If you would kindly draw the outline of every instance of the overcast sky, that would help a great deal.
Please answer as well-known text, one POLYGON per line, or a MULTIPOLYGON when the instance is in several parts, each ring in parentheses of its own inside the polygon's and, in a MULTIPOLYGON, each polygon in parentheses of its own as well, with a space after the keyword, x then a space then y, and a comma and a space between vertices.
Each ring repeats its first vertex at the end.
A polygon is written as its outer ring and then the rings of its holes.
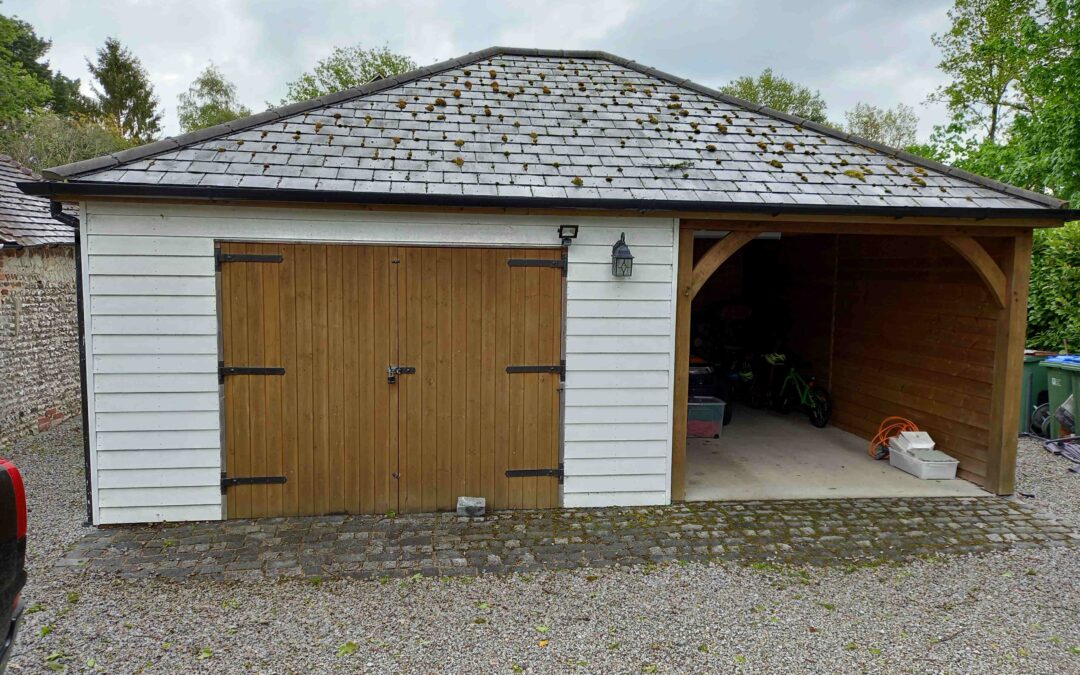
POLYGON ((757 73, 767 67, 823 93, 831 120, 842 120, 842 113, 858 100, 886 107, 902 102, 914 106, 921 119, 921 140, 945 117, 940 106, 924 106, 925 97, 944 81, 936 66, 940 56, 929 40, 932 33, 946 31, 949 0, 534 0, 530 2, 376 0, 5 0, 0 5, 0 14, 14 14, 31 23, 40 35, 52 40, 51 64, 69 77, 89 78, 84 60, 113 35, 143 61, 164 109, 166 134, 177 134, 176 98, 211 59, 237 85, 239 98, 255 111, 281 100, 287 82, 312 66, 335 46, 384 44, 424 65, 494 45, 604 50, 710 86, 719 86, 740 75, 757 73))

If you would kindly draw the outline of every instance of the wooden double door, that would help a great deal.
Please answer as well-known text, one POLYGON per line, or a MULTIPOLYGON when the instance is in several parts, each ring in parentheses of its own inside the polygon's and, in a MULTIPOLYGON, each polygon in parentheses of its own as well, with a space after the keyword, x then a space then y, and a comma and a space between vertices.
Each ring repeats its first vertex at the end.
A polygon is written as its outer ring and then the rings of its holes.
POLYGON ((552 475, 515 476, 513 472, 559 468, 563 285, 560 249, 497 249, 221 242, 219 251, 225 458, 223 482, 229 518, 346 513, 426 512, 455 509, 458 496, 484 496, 490 509, 557 507, 559 478, 552 475))

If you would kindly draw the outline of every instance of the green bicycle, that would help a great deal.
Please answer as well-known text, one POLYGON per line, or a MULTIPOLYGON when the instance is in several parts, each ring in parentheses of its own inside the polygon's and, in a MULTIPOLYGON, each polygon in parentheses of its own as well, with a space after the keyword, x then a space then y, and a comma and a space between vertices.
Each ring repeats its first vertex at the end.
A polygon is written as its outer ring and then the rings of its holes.
POLYGON ((780 411, 786 414, 797 407, 808 413, 810 421, 816 428, 822 428, 827 425, 831 417, 832 408, 830 395, 827 390, 816 383, 816 379, 812 376, 807 380, 800 375, 795 368, 791 366, 780 388, 778 399, 780 411))

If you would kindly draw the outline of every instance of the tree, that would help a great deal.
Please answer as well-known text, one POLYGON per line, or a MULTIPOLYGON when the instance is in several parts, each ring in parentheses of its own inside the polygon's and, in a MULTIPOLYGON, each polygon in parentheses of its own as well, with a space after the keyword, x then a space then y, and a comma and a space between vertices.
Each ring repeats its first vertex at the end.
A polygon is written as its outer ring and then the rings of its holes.
POLYGON ((1080 345, 1080 313, 1077 309, 1077 299, 1080 295, 1080 223, 1074 221, 1059 229, 1037 230, 1033 244, 1028 316, 1028 335, 1027 344, 1028 348, 1058 351, 1067 345, 1074 353, 1080 345))
POLYGON ((826 112, 826 104, 819 91, 813 90, 773 73, 772 68, 767 68, 758 77, 746 76, 738 78, 720 88, 720 92, 783 112, 802 117, 820 123, 827 123, 826 112))
POLYGON ((417 68, 417 64, 409 57, 392 52, 385 46, 365 50, 359 46, 335 48, 329 57, 319 61, 313 70, 303 74, 297 79, 287 83, 287 90, 281 104, 306 100, 360 86, 378 78, 392 77, 417 68))
MULTIPOLYGON (((934 153, 964 169, 1035 191, 1045 192, 1080 205, 1080 107, 1076 103, 1080 98, 1080 0, 1041 0, 1025 15, 1011 24, 1010 33, 985 44, 978 52, 985 61, 1003 61, 1006 57, 995 58, 991 52, 1023 52, 1023 101, 1016 104, 1002 104, 1001 109, 1010 111, 1008 115, 999 114, 997 132, 993 138, 978 128, 979 120, 959 115, 950 124, 936 128, 931 140, 934 153)), ((979 92, 950 85, 957 96, 957 104, 970 108, 982 105, 979 92)), ((957 6, 965 5, 972 0, 957 0, 957 6)))
POLYGON ((102 48, 97 51, 95 63, 87 59, 87 66, 97 82, 92 88, 97 98, 94 104, 95 112, 99 118, 126 138, 140 144, 152 141, 160 131, 162 115, 158 108, 158 102, 148 76, 139 59, 131 54, 117 39, 109 37, 102 48))
POLYGON ((896 148, 905 148, 915 144, 918 124, 918 118, 913 108, 902 103, 891 109, 886 109, 860 102, 844 114, 846 122, 844 129, 849 133, 896 148))
POLYGON ((228 81, 217 67, 211 62, 193 82, 187 92, 179 95, 178 115, 181 126, 186 133, 251 115, 251 110, 237 101, 235 85, 228 81))
POLYGON ((947 13, 952 23, 948 33, 932 35, 931 41, 942 51, 943 58, 939 65, 940 69, 952 77, 952 82, 938 90, 931 99, 946 102, 954 120, 969 128, 980 126, 988 140, 995 142, 1012 113, 1031 110, 1030 94, 1024 88, 1025 75, 1030 62, 1030 55, 1015 42, 1023 24, 1030 18, 1038 0, 955 0, 954 7, 947 13))
POLYGON ((0 16, 0 122, 5 122, 19 118, 47 104, 52 96, 51 86, 40 80, 26 68, 18 52, 19 41, 23 39, 22 28, 19 22, 0 16))
POLYGON ((52 71, 45 57, 52 45, 51 41, 42 38, 37 35, 31 25, 19 19, 0 15, 0 48, 4 53, 3 59, 9 63, 16 63, 26 73, 42 84, 48 86, 50 93, 47 101, 43 105, 60 114, 70 114, 86 111, 88 101, 80 92, 80 81, 52 71))
POLYGON ((13 122, 0 131, 0 151, 11 156, 17 161, 37 171, 94 157, 125 149, 132 144, 94 119, 85 115, 63 116, 53 112, 42 112, 13 122))

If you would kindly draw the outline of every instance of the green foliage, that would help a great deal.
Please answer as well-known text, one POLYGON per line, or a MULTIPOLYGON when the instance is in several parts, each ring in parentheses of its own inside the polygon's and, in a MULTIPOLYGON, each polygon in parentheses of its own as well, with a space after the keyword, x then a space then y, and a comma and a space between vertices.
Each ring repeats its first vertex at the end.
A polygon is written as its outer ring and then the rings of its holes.
POLYGON ((29 27, 22 22, 0 15, 0 122, 17 119, 35 110, 43 107, 51 100, 52 90, 48 83, 41 80, 32 72, 27 69, 20 52, 27 36, 26 31, 29 27))
MULTIPOLYGON (((1035 191, 1046 192, 1077 204, 1080 197, 1080 105, 1080 50, 1080 0, 1049 0, 1041 3, 1015 25, 1013 33, 982 47, 983 51, 995 49, 1011 53, 1016 50, 1024 52, 1022 87, 1024 103, 1006 105, 1011 112, 1008 126, 992 137, 978 124, 972 124, 971 115, 958 114, 950 125, 936 128, 930 143, 936 154, 967 170, 1035 191)), ((968 107, 979 107, 979 101, 972 100, 968 107)))
POLYGON ((365 50, 359 46, 335 48, 329 57, 319 61, 313 70, 288 83, 286 94, 281 104, 306 100, 360 86, 380 77, 385 78, 401 74, 417 68, 417 64, 409 57, 392 52, 385 46, 365 50))
POLYGON ((896 148, 904 148, 915 144, 918 122, 918 118, 913 108, 902 103, 898 104, 895 108, 887 109, 859 102, 850 110, 845 112, 845 121, 844 130, 852 134, 896 148))
POLYGON ((933 43, 943 51, 939 68, 952 78, 951 82, 938 90, 931 98, 947 104, 954 120, 969 128, 980 128, 991 141, 995 141, 1013 113, 1018 110, 1030 110, 1031 100, 1024 87, 1025 75, 1032 57, 1016 43, 1016 38, 1039 0, 956 0, 948 14, 953 24, 948 32, 931 36, 933 43))
POLYGON ((0 43, 0 50, 4 51, 7 58, 20 65, 23 70, 39 82, 48 86, 50 91, 46 105, 49 110, 61 114, 72 114, 88 111, 88 100, 79 92, 80 84, 79 79, 71 79, 58 72, 54 73, 45 57, 52 45, 51 41, 39 37, 30 24, 13 17, 0 16, 0 35, 4 36, 0 43))
POLYGON ((220 124, 250 115, 251 110, 237 101, 235 85, 228 81, 214 64, 210 63, 197 77, 186 92, 179 95, 178 115, 181 126, 186 133, 220 124))
POLYGON ((826 110, 827 106, 819 91, 813 90, 773 73, 772 68, 767 68, 758 77, 746 76, 738 78, 720 88, 721 92, 781 111, 821 123, 827 123, 826 110))
POLYGON ((130 147, 132 143, 91 117, 83 115, 65 117, 49 111, 16 120, 0 129, 0 151, 11 156, 17 161, 37 171, 111 153, 130 147))
MULTIPOLYGON (((1074 208, 1080 205, 1080 78, 1080 0, 954 0, 951 31, 933 39, 943 50, 942 69, 954 79, 936 95, 948 104, 953 115, 951 124, 936 129, 929 144, 913 150, 978 174, 1070 201, 1074 208)), ((1080 344, 1080 224, 1074 222, 1059 230, 1036 232, 1033 250, 1028 319, 1028 347, 1055 350, 1080 344)))
POLYGON ((162 114, 147 73, 138 58, 134 56, 115 39, 110 37, 102 48, 97 50, 95 62, 87 59, 87 66, 97 82, 92 87, 97 99, 94 103, 94 111, 109 127, 117 130, 123 137, 141 144, 154 140, 161 129, 162 114))
POLYGON ((1028 348, 1061 351, 1067 344, 1072 352, 1080 348, 1080 312, 1077 307, 1080 296, 1080 222, 1072 222, 1061 228, 1036 231, 1033 248, 1028 317, 1028 348))

